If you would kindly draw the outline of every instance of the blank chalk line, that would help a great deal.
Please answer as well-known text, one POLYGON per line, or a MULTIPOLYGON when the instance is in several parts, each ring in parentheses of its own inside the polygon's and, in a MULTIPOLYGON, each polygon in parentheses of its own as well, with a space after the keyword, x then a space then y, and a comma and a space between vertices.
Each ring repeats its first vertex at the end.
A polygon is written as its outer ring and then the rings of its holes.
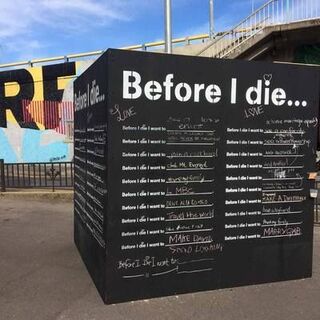
POLYGON ((264 212, 261 214, 262 216, 275 215, 279 215, 294 214, 299 214, 303 212, 304 211, 289 211, 285 212, 269 212, 271 213, 264 212))
POLYGON ((293 237, 300 236, 303 234, 295 234, 291 235, 284 235, 268 236, 264 236, 260 237, 263 239, 268 238, 277 238, 281 237, 279 238, 286 237, 293 237))
POLYGON ((196 262, 209 261, 214 261, 214 259, 212 258, 207 258, 202 259, 198 259, 187 261, 182 262, 178 262, 179 265, 187 264, 196 262))
POLYGON ((263 169, 300 169, 305 167, 303 166, 276 166, 272 167, 264 166, 263 169))
POLYGON ((216 168, 166 168, 166 171, 179 171, 194 170, 198 171, 205 170, 213 170, 216 168))
POLYGON ((123 278, 131 278, 144 277, 144 274, 138 274, 136 275, 125 275, 121 277, 123 278))
POLYGON ((165 232, 165 234, 169 234, 184 233, 200 232, 204 232, 213 231, 213 229, 211 228, 209 229, 201 229, 187 230, 175 231, 171 231, 165 232))
POLYGON ((213 241, 204 241, 202 242, 192 242, 184 243, 174 244, 170 244, 164 245, 167 247, 171 247, 185 245, 201 244, 213 243, 211 242, 213 241))
POLYGON ((176 158, 212 158, 215 156, 211 155, 202 155, 204 156, 198 155, 192 155, 194 156, 188 155, 184 155, 178 156, 180 155, 176 155, 174 156, 167 156, 165 157, 169 159, 176 158))
POLYGON ((291 178, 264 178, 261 180, 266 181, 275 181, 290 180, 301 180, 305 179, 303 177, 299 177, 295 178, 293 177, 289 177, 291 178))
POLYGON ((202 195, 211 195, 215 193, 213 192, 201 192, 203 193, 199 192, 201 193, 186 193, 182 194, 184 193, 176 194, 169 194, 171 193, 164 195, 167 196, 187 196, 202 195))
POLYGON ((266 202, 262 202, 262 204, 267 204, 282 203, 300 203, 305 201, 306 199, 302 200, 298 200, 282 201, 274 201, 266 202))
POLYGON ((186 206, 174 206, 172 207, 166 206, 166 209, 172 209, 187 208, 196 208, 200 207, 198 208, 203 207, 211 207, 215 204, 210 204, 208 205, 202 205, 186 206))
POLYGON ((214 143, 176 143, 172 142, 174 143, 165 143, 168 145, 190 145, 188 146, 192 145, 196 145, 209 146, 213 146, 216 144, 214 143))
POLYGON ((212 179, 210 180, 192 180, 176 181, 166 181, 167 184, 179 184, 183 183, 181 184, 196 183, 205 183, 214 182, 214 180, 212 179))
POLYGON ((152 276, 157 276, 166 274, 170 273, 174 271, 178 271, 178 267, 175 268, 167 271, 157 273, 153 273, 152 276))
POLYGON ((166 132, 194 132, 203 133, 201 132, 206 133, 215 133, 215 129, 214 131, 210 130, 191 130, 175 129, 169 129, 171 130, 166 130, 166 132))
POLYGON ((215 217, 213 216, 209 217, 205 217, 189 218, 173 219, 165 219, 166 222, 173 221, 182 221, 195 220, 199 220, 212 219, 215 217))
POLYGON ((306 132, 304 131, 284 131, 280 132, 274 131, 264 131, 264 134, 297 134, 301 135, 299 134, 303 134, 306 132))
POLYGON ((299 189, 278 189, 270 190, 264 189, 261 191, 266 193, 269 192, 281 192, 296 191, 302 191, 303 189, 301 188, 299 189))
POLYGON ((203 269, 188 271, 178 271, 178 274, 185 273, 189 274, 190 273, 196 273, 208 271, 212 271, 214 269, 212 268, 205 268, 207 269, 203 269))
POLYGON ((261 225, 261 227, 270 227, 283 226, 298 225, 302 224, 304 222, 300 221, 302 222, 290 223, 286 223, 274 224, 266 225, 268 224, 264 225, 261 225))
POLYGON ((263 157, 303 157, 306 155, 297 155, 293 154, 289 154, 287 155, 263 155, 263 157))

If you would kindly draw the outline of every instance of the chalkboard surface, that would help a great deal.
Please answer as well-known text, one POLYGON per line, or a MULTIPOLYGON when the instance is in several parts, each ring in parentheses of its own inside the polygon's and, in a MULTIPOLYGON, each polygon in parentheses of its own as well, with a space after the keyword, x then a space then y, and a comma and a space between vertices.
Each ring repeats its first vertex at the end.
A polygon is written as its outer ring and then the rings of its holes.
POLYGON ((75 242, 88 269, 105 303, 112 303, 205 290, 310 277, 312 273, 313 201, 309 195, 313 182, 308 179, 308 172, 315 171, 315 158, 319 100, 319 73, 310 68, 277 64, 222 60, 115 50, 109 50, 75 81, 74 93, 75 111, 75 242))

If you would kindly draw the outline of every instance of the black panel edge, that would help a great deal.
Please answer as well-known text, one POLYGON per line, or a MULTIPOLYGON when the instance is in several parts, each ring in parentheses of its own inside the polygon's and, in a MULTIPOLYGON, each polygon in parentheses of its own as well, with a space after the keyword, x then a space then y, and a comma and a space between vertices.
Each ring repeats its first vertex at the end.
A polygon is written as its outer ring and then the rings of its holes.
POLYGON ((74 242, 87 269, 103 301, 105 300, 104 294, 105 272, 105 256, 103 248, 98 248, 96 240, 91 237, 83 227, 81 222, 75 214, 74 219, 74 242))

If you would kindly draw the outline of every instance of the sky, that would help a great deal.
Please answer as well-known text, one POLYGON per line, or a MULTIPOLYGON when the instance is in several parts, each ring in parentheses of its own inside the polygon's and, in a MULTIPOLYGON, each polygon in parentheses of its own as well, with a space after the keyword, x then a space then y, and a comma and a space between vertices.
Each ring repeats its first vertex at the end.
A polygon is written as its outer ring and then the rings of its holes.
MULTIPOLYGON (((0 0, 0 64, 42 58, 120 47, 161 40, 164 38, 164 0, 0 0)), ((209 27, 209 0, 172 0, 172 22, 173 38, 208 33, 209 27)), ((251 13, 253 3, 256 8, 268 0, 214 0, 215 6, 215 31, 221 31, 231 27, 251 13)))

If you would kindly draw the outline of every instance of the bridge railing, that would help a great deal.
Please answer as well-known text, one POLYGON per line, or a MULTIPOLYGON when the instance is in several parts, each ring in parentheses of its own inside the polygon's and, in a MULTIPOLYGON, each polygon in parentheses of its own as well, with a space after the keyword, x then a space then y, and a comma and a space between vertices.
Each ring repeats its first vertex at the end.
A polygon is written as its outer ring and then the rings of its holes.
POLYGON ((225 32, 199 51, 198 55, 202 54, 210 48, 210 56, 218 58, 224 58, 237 49, 242 44, 263 31, 266 27, 271 26, 307 20, 316 19, 320 17, 320 0, 270 0, 263 5, 246 18, 239 23, 230 30, 225 32))
MULTIPOLYGON (((3 64, 0 64, 0 69, 6 69, 16 67, 30 67, 47 63, 50 63, 57 62, 55 63, 72 61, 85 58, 90 58, 95 59, 99 56, 105 52, 105 50, 97 50, 99 51, 94 51, 76 54, 70 54, 63 56, 59 56, 47 58, 35 59, 27 61, 23 61, 3 64)), ((209 38, 209 34, 201 34, 179 38, 173 39, 172 41, 174 45, 185 45, 205 42, 209 38)), ((155 42, 150 42, 148 43, 122 47, 119 49, 128 50, 137 50, 146 51, 152 48, 163 49, 166 42, 162 41, 157 41, 155 42)))

